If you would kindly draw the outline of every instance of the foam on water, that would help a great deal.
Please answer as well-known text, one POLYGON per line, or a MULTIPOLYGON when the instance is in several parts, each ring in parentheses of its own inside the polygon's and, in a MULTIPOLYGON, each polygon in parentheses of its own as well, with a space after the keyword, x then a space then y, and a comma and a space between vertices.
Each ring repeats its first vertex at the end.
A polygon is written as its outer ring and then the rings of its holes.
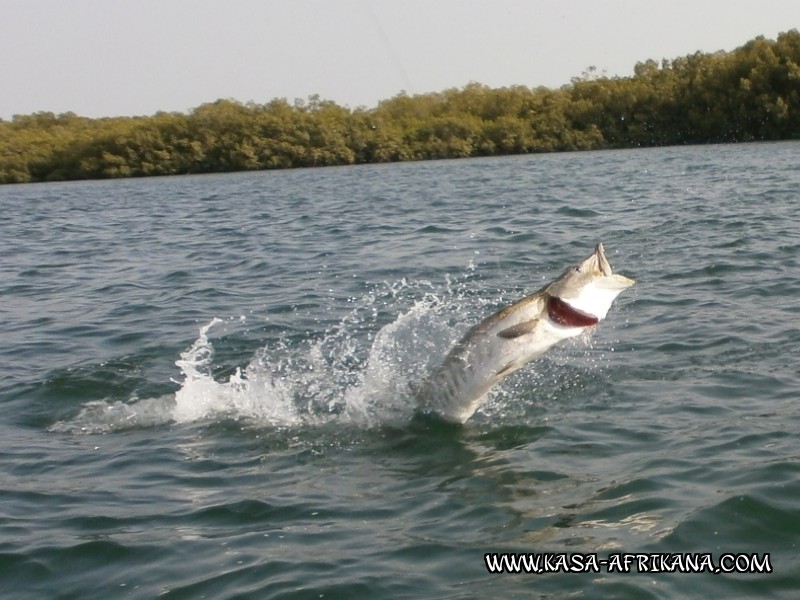
MULTIPOLYGON (((436 295, 428 293, 373 334, 359 335, 359 331, 378 319, 377 296, 369 295, 348 315, 319 338, 292 345, 283 340, 262 349, 244 369, 239 369, 224 382, 215 381, 211 374, 214 348, 208 337, 209 330, 222 321, 216 319, 202 327, 198 338, 176 363, 183 373, 181 387, 176 394, 172 418, 181 423, 213 418, 247 419, 268 426, 288 426, 336 421, 364 427, 407 421, 413 413, 412 387, 424 376, 430 362, 437 359, 456 336, 460 328, 447 325, 440 315, 444 305, 436 295)), ((410 285, 401 281, 390 291, 395 297, 410 285)))
POLYGON ((166 424, 227 420, 244 420, 257 426, 282 427, 339 422, 365 427, 408 420, 413 412, 412 385, 423 377, 430 362, 438 359, 464 327, 445 323, 442 313, 462 309, 453 297, 445 303, 423 283, 412 284, 402 281, 352 301, 356 306, 344 317, 317 336, 313 335, 299 342, 282 337, 257 351, 245 367, 238 369, 224 381, 214 377, 215 350, 211 335, 224 321, 216 317, 200 328, 197 338, 175 363, 180 370, 180 377, 172 381, 180 386, 175 393, 152 398, 100 399, 87 402, 73 419, 57 422, 49 428, 52 432, 95 433, 166 424), (380 326, 386 311, 397 310, 394 320, 380 326))
MULTIPOLYGON (((280 428, 338 423, 364 428, 385 425, 402 425, 410 420, 416 407, 412 392, 449 349, 450 345, 472 324, 496 308, 496 302, 467 294, 464 282, 447 281, 445 290, 436 290, 427 282, 411 284, 404 280, 352 301, 356 305, 347 315, 316 337, 312 335, 301 342, 281 338, 258 350, 245 367, 236 369, 225 381, 215 377, 215 347, 210 335, 225 322, 217 317, 200 327, 197 339, 175 362, 182 376, 172 381, 180 387, 175 393, 151 398, 120 400, 94 400, 86 403, 72 420, 55 422, 50 431, 78 433, 98 433, 175 423, 199 423, 225 420, 242 421, 250 425, 280 428), (397 316, 380 326, 386 312, 397 316)), ((482 410, 487 415, 518 414, 516 409, 509 409, 508 391, 516 387, 513 378, 505 392, 497 389, 482 410)), ((537 387, 548 384, 538 372, 526 377, 525 385, 537 387)))

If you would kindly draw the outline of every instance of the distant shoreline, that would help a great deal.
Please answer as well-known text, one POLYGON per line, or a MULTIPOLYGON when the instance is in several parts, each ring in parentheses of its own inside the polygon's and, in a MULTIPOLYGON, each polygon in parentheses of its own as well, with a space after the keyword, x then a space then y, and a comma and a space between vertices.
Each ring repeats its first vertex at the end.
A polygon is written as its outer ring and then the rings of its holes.
POLYGON ((800 33, 794 28, 771 41, 759 36, 732 52, 696 53, 671 60, 638 62, 631 77, 606 78, 591 70, 559 89, 518 86, 493 89, 478 83, 437 93, 395 96, 372 109, 350 109, 316 96, 291 104, 280 98, 262 105, 221 99, 185 113, 159 113, 148 117, 86 118, 71 114, 35 113, 0 122, 0 183, 17 183, 211 173, 589 150, 800 139, 800 33))

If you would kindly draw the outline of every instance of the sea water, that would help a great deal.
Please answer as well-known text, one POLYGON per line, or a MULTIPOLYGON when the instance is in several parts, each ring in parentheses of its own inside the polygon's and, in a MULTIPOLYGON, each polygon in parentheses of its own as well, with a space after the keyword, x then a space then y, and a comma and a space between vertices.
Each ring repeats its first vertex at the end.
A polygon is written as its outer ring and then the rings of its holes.
POLYGON ((800 452, 800 175, 797 142, 612 151, 235 174, 0 187, 0 319, 4 335, 0 350, 0 590, 10 598, 557 598, 794 597, 800 587, 800 452), (542 286, 588 254, 602 240, 614 270, 636 279, 592 335, 562 345, 503 382, 463 428, 415 417, 413 390, 471 324, 542 286), (710 556, 717 566, 724 554, 768 556, 771 573, 658 572, 656 560, 580 572, 491 574, 486 554, 513 556, 710 556))

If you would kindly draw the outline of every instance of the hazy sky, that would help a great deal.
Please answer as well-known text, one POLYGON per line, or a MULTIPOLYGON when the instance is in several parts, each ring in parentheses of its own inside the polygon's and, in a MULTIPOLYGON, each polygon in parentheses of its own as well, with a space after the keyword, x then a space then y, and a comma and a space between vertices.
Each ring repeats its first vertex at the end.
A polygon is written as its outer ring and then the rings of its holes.
POLYGON ((800 27, 800 0, 362 0, 0 0, 0 119, 38 111, 73 112, 87 116, 138 115, 163 111, 185 111, 222 97, 264 103, 276 97, 305 98, 314 93, 343 105, 371 107, 405 89, 409 94, 443 90, 476 81, 495 87, 515 85, 559 87, 592 65, 610 75, 630 75, 637 61, 678 57, 698 51, 732 50, 759 34, 774 39, 779 32, 800 27))

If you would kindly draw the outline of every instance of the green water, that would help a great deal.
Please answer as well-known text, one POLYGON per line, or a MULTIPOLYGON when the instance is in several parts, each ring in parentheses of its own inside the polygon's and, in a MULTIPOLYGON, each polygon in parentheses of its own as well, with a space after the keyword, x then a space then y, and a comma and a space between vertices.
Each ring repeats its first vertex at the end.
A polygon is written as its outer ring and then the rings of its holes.
POLYGON ((800 243, 798 143, 784 143, 550 155, 211 176, 0 187, 0 321, 3 325, 0 392, 0 589, 10 598, 734 598, 795 597, 800 586, 800 484, 797 441, 800 430, 800 243), (638 281, 618 299, 591 339, 564 344, 508 379, 463 428, 417 418, 410 391, 466 329, 501 306, 537 289, 586 254, 602 240, 614 269, 638 281), (489 574, 483 555, 501 553, 672 553, 769 555, 772 573, 609 573, 489 574))

